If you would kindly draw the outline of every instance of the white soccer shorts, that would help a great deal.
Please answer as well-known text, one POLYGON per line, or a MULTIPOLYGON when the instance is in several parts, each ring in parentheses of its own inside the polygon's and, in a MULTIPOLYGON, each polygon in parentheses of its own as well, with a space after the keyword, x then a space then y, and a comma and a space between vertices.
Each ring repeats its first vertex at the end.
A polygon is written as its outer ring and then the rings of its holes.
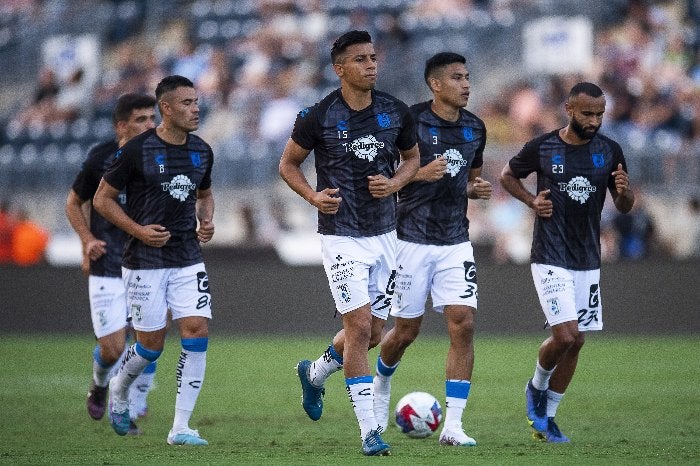
POLYGON ((419 244, 398 240, 397 264, 398 268, 396 290, 391 315, 395 317, 408 318, 416 318, 424 315, 428 293, 430 293, 434 311, 442 313, 446 305, 464 305, 477 309, 478 288, 473 250, 470 242, 441 246, 419 244))
POLYGON ((131 322, 134 329, 141 331, 155 331, 164 328, 167 322, 167 310, 171 310, 173 321, 185 317, 199 316, 211 319, 211 297, 208 278, 203 262, 191 266, 178 268, 130 270, 122 267, 122 273, 126 290, 127 309, 132 319, 131 322))
POLYGON ((120 277, 106 277, 90 275, 88 279, 89 299, 90 303, 92 324, 95 335, 98 339, 104 337, 120 330, 127 326, 127 307, 126 303, 124 283, 120 277))
POLYGON ((343 314, 370 303, 372 316, 387 320, 394 292, 396 268, 396 232, 392 231, 381 235, 366 237, 353 237, 329 235, 320 235, 324 267, 337 310, 343 314))
POLYGON ((599 282, 600 278, 600 269, 581 271, 577 271, 541 264, 531 264, 532 276, 542 309, 550 326, 570 321, 578 321, 579 331, 589 331, 602 330, 603 326, 602 313, 602 306, 599 282))

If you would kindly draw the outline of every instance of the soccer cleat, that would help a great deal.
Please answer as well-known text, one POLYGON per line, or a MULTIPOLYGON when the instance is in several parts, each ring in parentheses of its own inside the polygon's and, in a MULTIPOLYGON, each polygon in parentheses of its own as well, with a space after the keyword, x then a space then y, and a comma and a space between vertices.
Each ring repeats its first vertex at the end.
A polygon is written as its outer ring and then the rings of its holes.
POLYGON ((87 395, 87 411, 91 418, 98 420, 103 417, 106 409, 106 404, 108 388, 106 387, 99 387, 93 381, 87 395))
POLYGON ((363 439, 362 448, 363 454, 367 456, 386 456, 390 455, 390 446, 380 437, 381 428, 370 431, 364 440, 363 439))
POLYGON ((440 435, 439 440, 440 445, 453 446, 476 446, 476 441, 472 438, 465 434, 462 429, 456 429, 444 428, 440 435))
POLYGON ((538 432, 533 433, 533 438, 540 441, 545 441, 549 443, 569 443, 570 439, 563 434, 560 430, 558 426, 554 421, 554 417, 548 417, 548 426, 546 432, 542 433, 538 432))
POLYGON ((308 417, 315 421, 321 418, 323 407, 323 397, 325 393, 325 390, 323 386, 317 387, 311 383, 309 375, 310 367, 312 363, 308 360, 301 360, 297 366, 297 371, 302 387, 302 406, 308 417))
POLYGON ((375 389, 373 403, 373 409, 375 417, 380 427, 382 432, 385 432, 387 428, 389 420, 390 398, 391 390, 390 383, 380 385, 375 383, 374 387, 375 389))
POLYGON ((171 430, 168 435, 167 440, 168 445, 181 445, 204 446, 208 445, 208 441, 200 437, 198 431, 193 429, 186 429, 175 433, 171 430))
POLYGON ((538 432, 543 433, 547 432, 548 422, 546 414, 547 400, 546 390, 537 390, 532 384, 532 379, 530 379, 526 386, 526 399, 527 417, 529 425, 538 432))
POLYGON ((131 420, 129 426, 128 431, 128 435, 134 436, 138 436, 142 434, 143 433, 142 431, 136 424, 133 420, 131 420))
POLYGON ((120 401, 115 399, 112 388, 112 384, 115 379, 114 378, 110 380, 109 401, 109 416, 110 422, 115 432, 119 435, 124 436, 129 432, 131 422, 129 414, 128 401, 120 401))

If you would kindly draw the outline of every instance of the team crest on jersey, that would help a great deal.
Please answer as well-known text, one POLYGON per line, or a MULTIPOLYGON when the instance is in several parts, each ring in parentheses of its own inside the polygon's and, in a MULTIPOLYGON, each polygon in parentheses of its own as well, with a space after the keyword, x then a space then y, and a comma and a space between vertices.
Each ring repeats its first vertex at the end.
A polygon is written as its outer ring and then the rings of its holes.
POLYGON ((388 113, 384 112, 384 113, 377 114, 376 117, 378 123, 380 127, 384 128, 388 128, 389 127, 391 123, 391 119, 388 113))
POLYGON ((172 197, 180 201, 185 201, 191 191, 196 190, 196 185, 185 175, 180 174, 174 177, 171 182, 167 182, 161 183, 162 189, 164 191, 169 192, 172 197))
POLYGON ((307 107, 303 109, 298 113, 299 117, 304 118, 305 118, 310 111, 310 109, 311 108, 307 107))
POLYGON ((462 131, 464 139, 468 142, 470 142, 474 140, 473 128, 469 127, 464 127, 462 131))
POLYGON ((559 182, 559 188, 561 192, 566 192, 570 198, 583 204, 589 199, 591 193, 597 190, 596 186, 592 186, 590 182, 586 177, 578 176, 572 179, 567 183, 559 182))
POLYGON ((356 157, 372 162, 378 153, 378 149, 384 148, 384 142, 380 142, 372 135, 367 135, 356 139, 349 144, 349 149, 352 150, 356 157))
POLYGON ((601 168, 603 167, 605 162, 603 153, 595 153, 591 155, 593 164, 595 168, 601 168))
POLYGON ((194 167, 200 167, 201 165, 201 154, 198 152, 190 152, 190 158, 194 167))
POLYGON ((467 162, 464 160, 462 155, 457 149, 451 148, 446 151, 443 155, 447 159, 447 164, 446 171, 453 177, 457 175, 461 168, 467 165, 467 162))

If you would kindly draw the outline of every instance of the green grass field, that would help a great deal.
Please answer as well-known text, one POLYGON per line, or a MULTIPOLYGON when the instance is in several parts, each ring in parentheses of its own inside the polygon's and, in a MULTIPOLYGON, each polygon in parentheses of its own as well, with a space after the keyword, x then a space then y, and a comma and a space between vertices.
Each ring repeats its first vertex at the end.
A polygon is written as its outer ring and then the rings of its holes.
MULTIPOLYGON (((479 441, 475 448, 451 448, 438 446, 437 435, 421 440, 408 439, 394 427, 383 438, 392 445, 392 457, 366 458, 360 454, 359 430, 345 392, 342 373, 328 380, 323 418, 314 423, 301 410, 299 384, 293 367, 299 359, 316 357, 329 341, 323 339, 211 337, 205 384, 191 423, 211 444, 207 447, 172 447, 164 442, 172 420, 174 401, 174 366, 180 342, 171 334, 156 375, 157 388, 149 395, 149 416, 139 423, 145 434, 139 437, 118 437, 105 419, 93 422, 85 411, 85 394, 88 386, 93 340, 85 336, 3 336, 0 341, 0 398, 2 409, 0 463, 17 464, 328 464, 378 463, 396 464, 700 464, 700 339, 692 338, 620 337, 602 334, 590 336, 581 356, 578 372, 556 416, 563 431, 574 441, 566 446, 532 442, 524 413, 524 384, 531 375, 540 338, 534 336, 510 338, 479 335, 476 342, 476 363, 471 394, 464 418, 465 431, 479 441)), ((431 391, 443 403, 445 339, 421 337, 408 351, 394 379, 392 403, 411 390, 431 391)))

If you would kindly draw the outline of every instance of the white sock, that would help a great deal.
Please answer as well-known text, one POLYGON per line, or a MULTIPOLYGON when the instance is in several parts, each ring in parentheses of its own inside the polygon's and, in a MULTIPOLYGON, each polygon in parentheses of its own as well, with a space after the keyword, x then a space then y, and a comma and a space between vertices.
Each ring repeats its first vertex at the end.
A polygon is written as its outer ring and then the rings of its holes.
POLYGON ((112 395, 116 402, 123 403, 128 403, 128 392, 131 385, 134 381, 142 372, 144 368, 152 362, 138 354, 135 348, 138 343, 131 346, 127 352, 124 361, 119 370, 116 376, 112 379, 114 382, 110 384, 112 395))
POLYGON ((391 380, 392 376, 384 376, 377 372, 374 377, 373 383, 374 389, 374 393, 390 394, 391 390, 391 380))
POLYGON ((373 404, 373 398, 374 398, 372 377, 369 375, 346 379, 347 392, 357 418, 360 428, 361 440, 364 441, 369 432, 378 428, 378 424, 374 415, 373 404))
POLYGON ((547 392, 547 418, 555 418, 558 407, 564 395, 563 393, 558 393, 548 389, 547 392))
POLYGON ((93 353, 93 366, 92 370, 93 380, 96 386, 103 387, 107 386, 111 377, 112 372, 114 368, 118 369, 120 364, 116 363, 111 365, 106 365, 99 355, 99 345, 97 345, 93 353))
POLYGON ((532 384, 536 389, 541 390, 546 390, 548 387, 550 378, 555 369, 547 370, 541 367, 538 360, 537 362, 534 375, 532 379, 532 384))
POLYGON ((446 382, 446 404, 444 425, 444 429, 455 430, 462 431, 462 418, 470 391, 471 381, 456 379, 452 380, 448 379, 446 382))
POLYGON ((181 352, 177 367, 176 377, 177 381, 177 392, 175 406, 175 413, 172 430, 173 432, 177 432, 189 429, 189 422, 202 386, 206 367, 206 351, 190 351, 183 348, 181 352))
POLYGON ((155 374, 154 372, 147 373, 143 371, 136 379, 129 389, 129 411, 131 419, 135 419, 145 411, 147 403, 146 404, 147 397, 152 387, 155 374))
POLYGON ((329 376, 343 368, 342 357, 337 354, 332 345, 316 360, 311 363, 309 376, 312 384, 317 387, 321 387, 329 376))

